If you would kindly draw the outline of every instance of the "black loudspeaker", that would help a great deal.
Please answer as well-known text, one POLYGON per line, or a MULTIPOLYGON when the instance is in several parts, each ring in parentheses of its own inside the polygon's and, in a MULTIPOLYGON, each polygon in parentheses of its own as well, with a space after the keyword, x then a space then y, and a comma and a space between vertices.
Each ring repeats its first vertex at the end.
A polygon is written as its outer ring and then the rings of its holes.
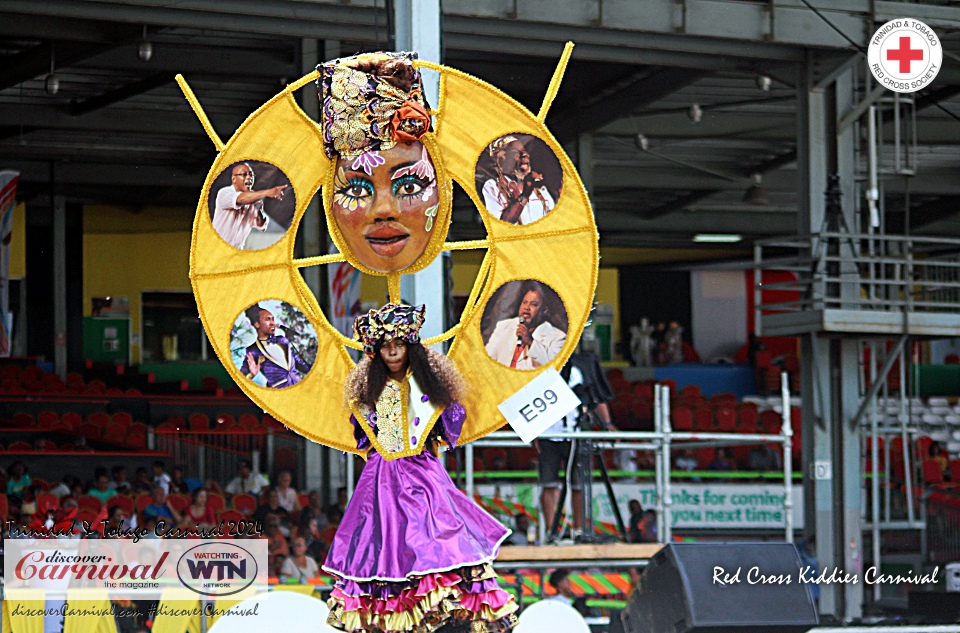
MULTIPOLYGON (((767 633, 802 633, 819 623, 817 613, 808 584, 801 581, 801 563, 795 547, 788 543, 673 543, 666 546, 651 559, 630 599, 624 619, 626 633, 740 633, 752 631, 767 633)), ((815 574, 806 571, 807 579, 815 574)))

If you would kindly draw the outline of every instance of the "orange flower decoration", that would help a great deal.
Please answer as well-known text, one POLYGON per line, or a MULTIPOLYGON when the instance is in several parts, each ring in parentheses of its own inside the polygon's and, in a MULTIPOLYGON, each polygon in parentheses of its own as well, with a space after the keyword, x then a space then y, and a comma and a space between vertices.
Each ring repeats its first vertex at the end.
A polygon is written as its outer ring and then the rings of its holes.
POLYGON ((423 105, 413 100, 407 100, 394 114, 390 124, 393 139, 399 142, 407 143, 419 140, 430 128, 430 117, 423 105))

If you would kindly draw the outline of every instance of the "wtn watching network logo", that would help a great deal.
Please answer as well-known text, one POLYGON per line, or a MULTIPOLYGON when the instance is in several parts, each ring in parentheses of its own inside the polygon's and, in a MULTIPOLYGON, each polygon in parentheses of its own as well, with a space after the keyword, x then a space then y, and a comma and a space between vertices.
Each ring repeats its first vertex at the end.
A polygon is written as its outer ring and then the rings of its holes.
MULTIPOLYGON (((201 595, 209 597, 223 597, 236 594, 252 587, 260 575, 264 576, 266 552, 263 552, 262 564, 258 564, 257 556, 245 547, 232 543, 217 541, 211 541, 189 548, 179 559, 176 569, 178 578, 184 586, 201 595)), ((257 546, 263 541, 252 541, 243 545, 257 546)))

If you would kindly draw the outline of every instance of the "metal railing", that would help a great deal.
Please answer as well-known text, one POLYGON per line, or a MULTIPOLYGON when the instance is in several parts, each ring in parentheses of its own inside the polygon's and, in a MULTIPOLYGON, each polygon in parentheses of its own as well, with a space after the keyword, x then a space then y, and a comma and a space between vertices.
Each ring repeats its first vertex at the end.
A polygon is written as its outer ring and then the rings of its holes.
MULTIPOLYGON (((667 385, 656 384, 654 394, 654 431, 627 431, 607 432, 581 431, 559 434, 542 434, 539 439, 555 439, 559 440, 590 439, 603 450, 632 451, 640 450, 653 451, 655 455, 655 486, 658 542, 664 543, 672 541, 671 450, 675 450, 674 442, 683 442, 682 448, 716 447, 775 443, 783 445, 782 473, 784 492, 784 537, 786 542, 793 542, 794 532, 792 509, 792 441, 793 433, 790 416, 789 375, 785 372, 781 372, 781 396, 783 401, 781 431, 777 434, 742 433, 686 432, 673 431, 670 422, 670 391, 667 385)), ((474 452, 477 448, 496 447, 527 447, 512 430, 492 433, 481 439, 465 445, 465 492, 471 499, 475 496, 474 452)), ((544 539, 545 525, 540 521, 540 540, 544 539)))
POLYGON ((960 310, 960 238, 915 237, 841 232, 821 232, 808 235, 757 240, 754 245, 755 297, 755 317, 758 324, 762 315, 828 309, 849 309, 894 312, 955 312, 960 310), (763 271, 793 272, 795 280, 763 284, 763 271), (764 303, 763 292, 772 290, 796 292, 796 298, 764 303))

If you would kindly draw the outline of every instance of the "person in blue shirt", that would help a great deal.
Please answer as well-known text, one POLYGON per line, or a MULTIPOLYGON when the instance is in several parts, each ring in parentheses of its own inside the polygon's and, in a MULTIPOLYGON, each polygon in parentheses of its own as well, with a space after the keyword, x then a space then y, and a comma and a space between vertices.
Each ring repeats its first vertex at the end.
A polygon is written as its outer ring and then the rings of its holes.
POLYGON ((151 503, 145 507, 142 513, 144 521, 151 519, 164 520, 169 527, 180 523, 183 519, 178 512, 173 508, 168 499, 166 493, 160 485, 156 485, 153 490, 151 503))

